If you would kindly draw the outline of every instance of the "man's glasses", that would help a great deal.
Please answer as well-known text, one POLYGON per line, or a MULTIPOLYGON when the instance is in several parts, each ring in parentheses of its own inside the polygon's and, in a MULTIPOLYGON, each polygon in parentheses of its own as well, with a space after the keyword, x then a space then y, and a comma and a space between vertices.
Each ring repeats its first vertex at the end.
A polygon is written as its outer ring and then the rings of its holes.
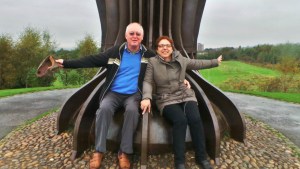
POLYGON ((159 44, 158 47, 161 48, 165 47, 169 48, 173 46, 170 44, 159 44))
POLYGON ((141 36, 141 33, 139 32, 129 32, 130 37, 131 36, 134 36, 134 34, 137 36, 141 36))

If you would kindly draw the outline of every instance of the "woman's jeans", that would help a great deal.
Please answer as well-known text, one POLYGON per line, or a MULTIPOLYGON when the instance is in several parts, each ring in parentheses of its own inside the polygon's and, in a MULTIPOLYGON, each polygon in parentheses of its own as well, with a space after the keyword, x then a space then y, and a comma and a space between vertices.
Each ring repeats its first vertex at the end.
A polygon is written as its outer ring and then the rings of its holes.
POLYGON ((173 144, 173 148, 175 159, 175 166, 179 164, 185 164, 185 141, 186 135, 187 125, 189 125, 190 132, 195 153, 195 158, 197 162, 200 162, 207 159, 205 147, 205 139, 202 122, 199 111, 198 107, 197 102, 193 101, 188 101, 190 102, 185 102, 177 104, 168 105, 164 107, 163 112, 163 117, 171 122, 172 126, 173 144))

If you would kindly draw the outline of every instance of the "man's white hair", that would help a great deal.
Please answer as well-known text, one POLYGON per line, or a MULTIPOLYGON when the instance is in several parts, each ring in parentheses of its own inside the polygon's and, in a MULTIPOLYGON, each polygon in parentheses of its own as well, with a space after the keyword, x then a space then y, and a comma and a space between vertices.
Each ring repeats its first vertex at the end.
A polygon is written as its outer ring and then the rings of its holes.
POLYGON ((126 28, 125 35, 128 31, 129 26, 136 24, 140 26, 142 36, 143 34, 144 36, 144 30, 141 24, 137 22, 132 22, 134 23, 130 23, 126 28))

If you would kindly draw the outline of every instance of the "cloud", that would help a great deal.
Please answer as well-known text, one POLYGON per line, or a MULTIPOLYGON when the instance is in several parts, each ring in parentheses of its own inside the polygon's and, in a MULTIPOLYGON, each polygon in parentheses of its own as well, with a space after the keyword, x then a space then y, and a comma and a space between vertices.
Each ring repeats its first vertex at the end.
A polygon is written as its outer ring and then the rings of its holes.
POLYGON ((277 0, 246 0, 241 1, 237 0, 211 0, 206 2, 206 4, 198 37, 198 41, 202 43, 207 47, 218 47, 231 46, 235 47, 240 46, 251 46, 259 44, 273 44, 289 42, 299 42, 300 36, 297 32, 297 28, 300 26, 300 15, 296 14, 300 5, 300 1, 294 0, 281 1, 277 0))
POLYGON ((86 34, 91 34, 100 44, 101 31, 101 27, 95 0, 53 0, 49 1, 39 0, 20 0, 16 1, 6 0, 0 0, 1 5, 0 8, 0 19, 1 23, 0 28, 0 34, 9 34, 15 38, 27 27, 32 27, 42 31, 47 30, 59 45, 59 47, 66 48, 73 48, 76 46, 76 42, 83 39, 86 34))
MULTIPOLYGON (((283 1, 279 0, 207 0, 206 3, 199 31, 198 42, 203 43, 206 48, 211 48, 229 46, 235 47, 240 46, 252 46, 265 43, 272 44, 291 42, 299 42, 300 35, 298 30, 300 26, 300 17, 298 10, 300 4, 300 0, 287 0, 283 1)), ((59 47, 66 48, 74 48, 77 41, 82 40, 86 34, 90 34, 100 45, 101 35, 101 27, 97 7, 95 0, 0 0, 0 34, 9 34, 16 38, 25 28, 29 26, 41 30, 47 30, 54 38, 59 43, 59 47)))

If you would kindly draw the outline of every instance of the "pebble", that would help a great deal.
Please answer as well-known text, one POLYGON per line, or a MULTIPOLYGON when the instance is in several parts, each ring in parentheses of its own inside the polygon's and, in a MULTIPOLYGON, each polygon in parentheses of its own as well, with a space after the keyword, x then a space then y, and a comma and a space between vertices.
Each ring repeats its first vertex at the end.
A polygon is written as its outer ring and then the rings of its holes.
MULTIPOLYGON (((22 128, 12 132, 0 141, 0 169, 15 168, 43 168, 47 169, 58 168, 74 169, 76 168, 85 169, 89 168, 89 160, 93 150, 87 150, 80 157, 73 161, 70 158, 72 154, 72 131, 66 132, 56 135, 56 125, 57 113, 52 113, 31 124, 27 125, 22 128)), ((246 144, 240 143, 228 138, 224 137, 221 142, 220 165, 215 165, 213 160, 209 160, 215 169, 247 169, 251 168, 264 169, 278 168, 279 169, 300 169, 300 153, 299 148, 292 143, 286 138, 278 137, 278 132, 261 122, 252 120, 247 117, 245 119, 247 131, 246 132, 246 144)), ((172 153, 155 155, 148 155, 148 161, 147 168, 152 169, 173 169, 173 157, 172 153)), ((116 152, 109 152, 105 154, 104 160, 102 164, 102 168, 113 169, 118 168, 116 152)), ((195 162, 194 155, 194 151, 186 151, 186 167, 192 169, 199 169, 195 162)), ((132 168, 140 168, 140 158, 138 153, 133 155, 133 159, 132 168)))

